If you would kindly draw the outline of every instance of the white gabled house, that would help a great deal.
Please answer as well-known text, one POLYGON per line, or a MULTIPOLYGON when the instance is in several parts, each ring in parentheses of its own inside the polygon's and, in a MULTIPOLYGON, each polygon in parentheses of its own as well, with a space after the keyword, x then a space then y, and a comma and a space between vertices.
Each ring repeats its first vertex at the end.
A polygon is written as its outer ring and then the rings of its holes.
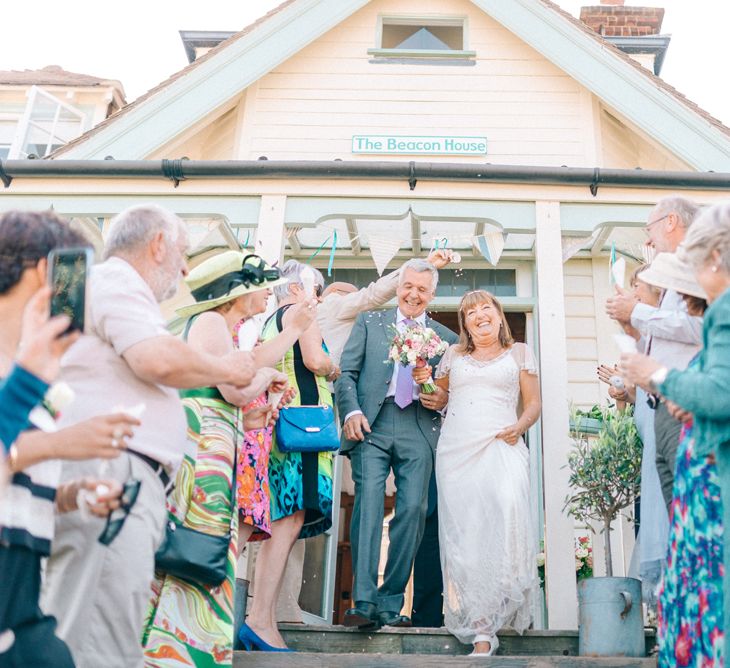
MULTIPOLYGON (((544 407, 541 421, 530 435, 536 501, 533 513, 547 549, 547 627, 576 628, 576 606, 573 545, 576 528, 562 510, 567 491, 568 403, 590 406, 606 397, 594 374, 597 364, 618 358, 603 305, 609 292, 608 251, 613 245, 632 262, 640 260, 646 214, 660 197, 679 192, 705 204, 724 197, 730 185, 730 131, 656 76, 669 38, 660 34, 661 15, 648 8, 599 5, 585 9, 580 22, 547 0, 288 0, 260 20, 218 44, 198 43, 205 53, 180 72, 77 139, 56 150, 50 161, 0 163, 0 176, 8 185, 0 197, 0 208, 50 206, 67 215, 107 219, 129 204, 153 200, 185 216, 198 239, 222 220, 249 246, 271 258, 296 257, 326 267, 336 231, 335 276, 364 283, 375 274, 369 245, 397 241, 392 266, 445 240, 464 257, 458 270, 445 271, 433 309, 450 324, 460 294, 473 287, 486 287, 502 298, 518 336, 527 340, 539 354, 544 407), (501 231, 505 249, 495 268, 476 250, 475 235, 501 231)), ((304 592, 311 613, 330 621, 336 579, 337 532, 315 549, 322 587, 304 592)), ((617 526, 616 561, 626 569, 633 541, 633 527, 617 526)))

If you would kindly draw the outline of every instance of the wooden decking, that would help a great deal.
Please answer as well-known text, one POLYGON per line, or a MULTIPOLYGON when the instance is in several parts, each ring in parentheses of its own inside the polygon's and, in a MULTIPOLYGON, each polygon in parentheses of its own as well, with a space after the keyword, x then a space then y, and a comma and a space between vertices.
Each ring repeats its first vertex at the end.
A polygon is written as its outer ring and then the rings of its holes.
MULTIPOLYGON (((402 629, 388 628, 368 633, 342 627, 325 627, 298 625, 282 625, 282 632, 289 646, 295 653, 236 652, 233 668, 246 668, 254 666, 284 668, 428 668, 480 666, 518 668, 654 668, 657 662, 652 658, 606 658, 578 657, 578 636, 576 631, 529 631, 521 636, 513 632, 499 633, 500 645, 498 655, 493 657, 469 657, 472 647, 460 643, 444 629, 402 629)), ((647 633, 647 651, 654 645, 654 633, 647 633)))

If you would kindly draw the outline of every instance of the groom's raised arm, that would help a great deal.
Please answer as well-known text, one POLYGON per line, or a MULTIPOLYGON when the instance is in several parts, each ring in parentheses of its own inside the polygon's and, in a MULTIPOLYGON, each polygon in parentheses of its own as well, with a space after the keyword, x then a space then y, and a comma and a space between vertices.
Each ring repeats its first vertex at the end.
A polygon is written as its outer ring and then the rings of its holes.
POLYGON ((365 323, 365 317, 368 313, 361 313, 356 319, 354 327, 346 344, 340 361, 341 373, 340 377, 335 384, 335 397, 340 419, 343 424, 345 418, 354 411, 363 411, 358 402, 357 387, 360 373, 365 360, 365 355, 367 339, 367 331, 365 323))

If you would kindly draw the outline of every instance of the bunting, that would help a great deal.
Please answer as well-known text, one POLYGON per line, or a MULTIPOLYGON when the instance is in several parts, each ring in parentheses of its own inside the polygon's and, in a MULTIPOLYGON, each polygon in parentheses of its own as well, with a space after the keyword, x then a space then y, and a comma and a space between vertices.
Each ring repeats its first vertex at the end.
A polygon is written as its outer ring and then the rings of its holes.
POLYGON ((496 267, 504 249, 505 240, 502 231, 488 232, 483 235, 476 236, 474 240, 480 252, 491 265, 496 267))
POLYGON ((397 238, 375 235, 370 234, 369 237, 369 245, 372 258, 379 275, 382 275, 387 266, 397 253, 401 246, 402 240, 397 238))

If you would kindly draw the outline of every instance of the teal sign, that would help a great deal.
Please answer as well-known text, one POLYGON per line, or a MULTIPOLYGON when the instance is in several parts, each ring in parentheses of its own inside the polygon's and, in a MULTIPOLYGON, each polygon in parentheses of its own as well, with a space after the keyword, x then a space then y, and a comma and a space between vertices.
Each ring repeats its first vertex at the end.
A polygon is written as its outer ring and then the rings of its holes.
POLYGON ((487 137, 441 136, 412 136, 390 135, 354 135, 352 139, 352 153, 359 154, 431 155, 462 155, 481 156, 487 153, 487 137))

